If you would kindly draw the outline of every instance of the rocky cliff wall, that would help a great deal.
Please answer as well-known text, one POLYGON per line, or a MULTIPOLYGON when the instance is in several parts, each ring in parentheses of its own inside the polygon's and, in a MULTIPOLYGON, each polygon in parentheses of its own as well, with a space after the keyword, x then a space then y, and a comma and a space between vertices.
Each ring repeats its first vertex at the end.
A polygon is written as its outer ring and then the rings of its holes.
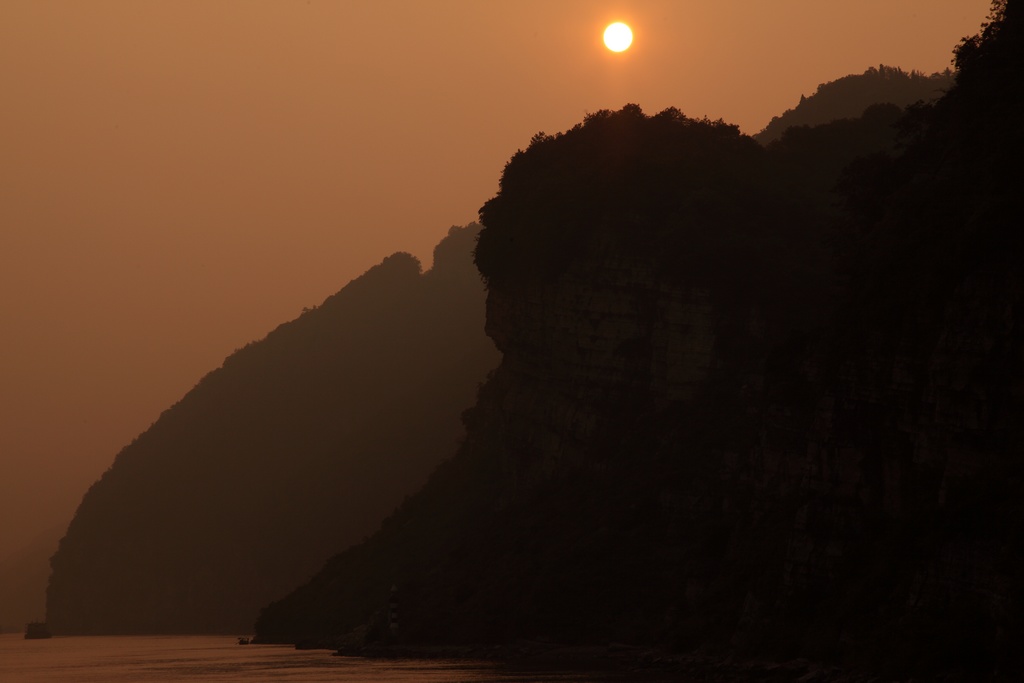
POLYGON ((502 463, 511 481, 549 478, 558 472, 590 463, 589 451, 623 404, 633 399, 659 405, 691 401, 712 366, 716 335, 714 312, 707 291, 661 280, 651 262, 614 254, 596 265, 571 267, 555 284, 538 281, 526 282, 509 289, 491 288, 487 302, 487 332, 505 357, 497 381, 507 387, 497 414, 507 448, 502 463))
MULTIPOLYGON (((575 521, 582 536, 602 530, 605 508, 626 516, 635 505, 650 504, 644 518, 607 533, 607 544, 650 533, 651 548, 633 550, 648 566, 632 567, 627 583, 603 585, 594 595, 611 605, 636 598, 636 581, 651 598, 647 638, 667 638, 682 646, 707 645, 709 628, 741 651, 884 663, 892 668, 967 667, 1014 648, 1009 635, 1020 608, 1020 468, 1024 345, 1020 273, 986 270, 965 274, 936 305, 907 310, 896 327, 822 332, 793 352, 793 339, 770 333, 771 319, 754 307, 728 311, 707 292, 660 278, 655 268, 611 252, 570 269, 556 282, 489 288, 487 330, 505 356, 491 383, 495 393, 474 408, 500 429, 476 457, 499 458, 509 497, 523 508, 545 504, 547 490, 569 491, 581 470, 593 470, 591 508, 575 521), (639 486, 628 503, 615 491, 639 486)), ((538 549, 533 571, 557 575, 544 560, 552 550, 538 549)), ((608 624, 612 618, 602 607, 590 606, 592 619, 608 624)), ((586 561, 562 558, 583 573, 586 561)), ((567 599, 560 609, 580 609, 567 599)))

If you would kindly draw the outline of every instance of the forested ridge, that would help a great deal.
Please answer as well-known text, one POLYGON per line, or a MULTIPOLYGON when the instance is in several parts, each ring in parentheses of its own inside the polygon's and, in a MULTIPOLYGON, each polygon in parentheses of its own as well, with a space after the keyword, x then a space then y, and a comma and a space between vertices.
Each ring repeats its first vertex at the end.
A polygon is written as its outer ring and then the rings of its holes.
POLYGON ((763 144, 768 144, 779 139, 787 129, 799 126, 814 126, 838 120, 858 117, 870 106, 878 104, 891 104, 903 108, 918 102, 930 103, 940 98, 953 84, 953 74, 952 70, 927 75, 916 71, 907 72, 898 67, 882 65, 871 67, 861 74, 853 74, 822 84, 809 96, 802 96, 797 106, 771 119, 764 129, 753 137, 763 144))

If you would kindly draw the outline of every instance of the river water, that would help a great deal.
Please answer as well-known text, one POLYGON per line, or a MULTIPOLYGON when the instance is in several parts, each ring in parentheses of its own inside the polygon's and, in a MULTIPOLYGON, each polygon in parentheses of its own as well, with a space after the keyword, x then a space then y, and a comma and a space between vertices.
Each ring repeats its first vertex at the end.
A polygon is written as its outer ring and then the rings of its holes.
POLYGON ((283 681, 294 683, 541 683, 557 682, 586 683, 629 680, 599 672, 543 670, 519 671, 490 662, 431 660, 374 660, 333 656, 331 652, 322 650, 300 651, 288 646, 264 645, 239 646, 233 638, 222 636, 135 636, 57 637, 41 640, 25 640, 21 634, 0 634, 0 683, 117 683, 121 682, 148 683, 195 680, 224 682, 283 681))

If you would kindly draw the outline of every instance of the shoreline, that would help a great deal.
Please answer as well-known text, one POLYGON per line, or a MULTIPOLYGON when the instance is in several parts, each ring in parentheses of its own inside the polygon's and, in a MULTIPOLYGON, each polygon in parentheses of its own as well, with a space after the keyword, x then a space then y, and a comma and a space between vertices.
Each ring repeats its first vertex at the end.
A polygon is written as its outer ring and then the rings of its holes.
POLYGON ((669 676, 718 683, 799 681, 803 683, 878 683, 895 679, 800 659, 778 662, 762 660, 742 660, 721 656, 670 653, 652 648, 615 643, 604 646, 582 645, 577 646, 535 641, 518 641, 512 644, 498 645, 408 645, 394 644, 316 647, 297 644, 296 649, 331 649, 334 656, 374 659, 435 659, 493 661, 515 670, 557 669, 571 671, 590 671, 655 678, 669 676))

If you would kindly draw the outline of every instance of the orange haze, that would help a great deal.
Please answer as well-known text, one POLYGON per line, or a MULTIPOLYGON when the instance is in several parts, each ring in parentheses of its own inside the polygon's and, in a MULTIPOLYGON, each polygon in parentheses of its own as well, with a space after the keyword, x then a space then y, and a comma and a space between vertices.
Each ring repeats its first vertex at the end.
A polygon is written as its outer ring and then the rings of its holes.
POLYGON ((826 81, 883 64, 930 72, 946 69, 957 40, 976 31, 988 12, 989 0, 863 0, 841 3, 812 0, 619 0, 415 1, 125 0, 2 0, 0 12, 0 560, 45 529, 66 524, 86 488, 109 466, 117 452, 228 354, 320 301, 393 251, 411 251, 429 264, 430 250, 452 224, 465 224, 495 191, 503 163, 536 132, 566 130, 591 111, 637 102, 649 113, 674 105, 688 115, 726 119, 751 134, 826 81), (614 55, 601 46, 602 29, 613 20, 627 21, 636 35, 631 50, 614 55))

